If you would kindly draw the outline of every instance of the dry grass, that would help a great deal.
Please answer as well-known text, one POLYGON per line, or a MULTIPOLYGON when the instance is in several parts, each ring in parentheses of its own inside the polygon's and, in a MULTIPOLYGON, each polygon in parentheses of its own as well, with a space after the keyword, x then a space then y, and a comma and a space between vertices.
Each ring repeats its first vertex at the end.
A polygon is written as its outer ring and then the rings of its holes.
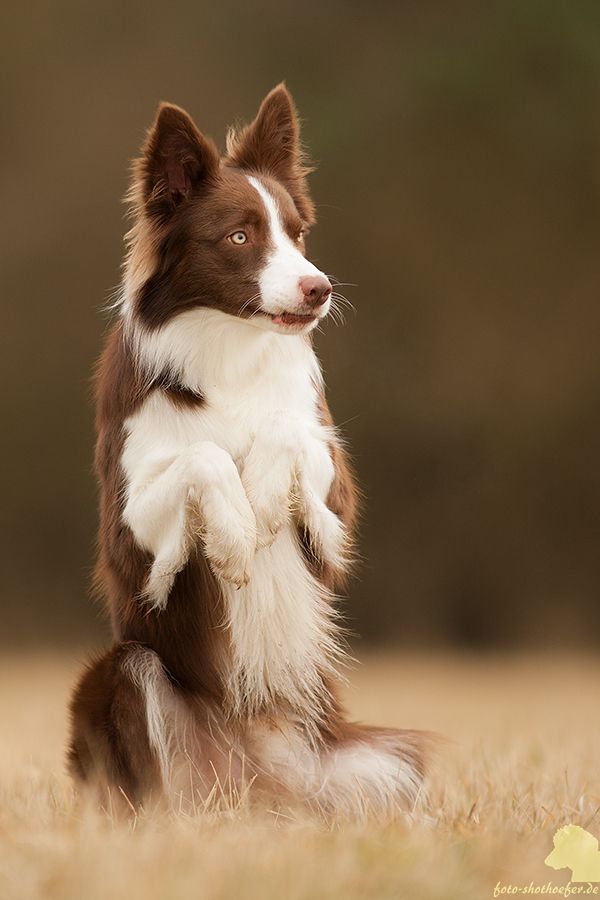
POLYGON ((446 656, 385 656, 367 656, 351 676, 348 704, 357 718, 374 723, 426 728, 443 733, 452 741, 443 747, 428 810, 429 822, 346 825, 328 830, 300 823, 275 823, 249 817, 243 807, 227 815, 214 809, 204 816, 142 819, 128 825, 79 807, 62 767, 66 728, 65 703, 78 664, 74 658, 53 656, 7 657, 0 661, 0 899, 5 900, 227 900, 359 900, 491 898, 495 886, 566 885, 571 872, 544 866, 556 828, 568 822, 582 825, 597 835, 600 828, 600 800, 598 691, 600 662, 590 657, 474 658, 446 656))

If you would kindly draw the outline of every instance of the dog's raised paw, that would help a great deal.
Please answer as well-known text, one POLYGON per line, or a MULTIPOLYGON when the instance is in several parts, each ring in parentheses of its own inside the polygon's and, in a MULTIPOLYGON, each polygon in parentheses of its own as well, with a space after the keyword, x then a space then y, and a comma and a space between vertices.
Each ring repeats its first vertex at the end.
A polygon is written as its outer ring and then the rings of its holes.
POLYGON ((242 505, 223 504, 219 519, 208 521, 201 532, 206 555, 215 574, 239 588, 248 583, 252 573, 253 560, 257 543, 255 518, 249 503, 246 499, 242 505))
POLYGON ((241 476, 242 483, 256 519, 257 537, 257 549, 270 545, 282 528, 290 519, 297 480, 303 457, 303 442, 301 429, 295 417, 284 411, 278 410, 266 418, 255 436, 252 447, 246 459, 241 476))

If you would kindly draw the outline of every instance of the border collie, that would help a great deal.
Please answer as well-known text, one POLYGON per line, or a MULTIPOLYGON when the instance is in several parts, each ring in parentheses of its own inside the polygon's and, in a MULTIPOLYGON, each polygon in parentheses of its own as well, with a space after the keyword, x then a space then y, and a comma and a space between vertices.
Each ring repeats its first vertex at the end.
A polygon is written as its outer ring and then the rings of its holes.
POLYGON ((283 84, 267 95, 253 124, 229 135, 225 159, 178 106, 162 105, 135 168, 129 197, 133 214, 117 321, 100 362, 97 379, 97 470, 101 487, 98 580, 110 611, 115 644, 85 669, 71 700, 72 734, 68 762, 77 781, 93 785, 102 794, 122 795, 136 809, 161 799, 172 808, 193 807, 227 782, 239 793, 252 780, 252 794, 276 809, 308 808, 335 819, 411 809, 421 792, 428 738, 424 733, 367 727, 347 721, 336 692, 336 670, 341 654, 332 594, 349 566, 356 493, 343 448, 325 401, 322 376, 309 336, 332 307, 332 287, 327 277, 304 256, 304 237, 314 218, 294 105, 283 84))

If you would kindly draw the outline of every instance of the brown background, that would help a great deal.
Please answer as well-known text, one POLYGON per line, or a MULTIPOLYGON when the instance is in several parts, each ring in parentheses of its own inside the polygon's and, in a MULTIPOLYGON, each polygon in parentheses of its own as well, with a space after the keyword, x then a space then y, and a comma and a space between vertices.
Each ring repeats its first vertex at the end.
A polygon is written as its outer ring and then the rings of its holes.
POLYGON ((95 487, 91 469, 94 427, 88 379, 110 319, 102 312, 119 280, 127 170, 161 99, 180 104, 222 145, 227 124, 252 118, 265 92, 285 78, 305 121, 304 136, 319 167, 311 180, 321 219, 309 240, 309 256, 341 281, 356 310, 342 329, 329 322, 318 337, 333 413, 349 440, 366 496, 360 572, 348 595, 349 627, 369 639, 422 646, 443 643, 473 646, 598 643, 600 639, 600 471, 598 447, 600 284, 600 6, 596 0, 389 0, 307 0, 303 3, 181 0, 137 3, 130 0, 4 4, 0 17, 0 208, 2 484, 0 643, 82 643, 108 635, 101 613, 88 596, 95 526, 95 487))

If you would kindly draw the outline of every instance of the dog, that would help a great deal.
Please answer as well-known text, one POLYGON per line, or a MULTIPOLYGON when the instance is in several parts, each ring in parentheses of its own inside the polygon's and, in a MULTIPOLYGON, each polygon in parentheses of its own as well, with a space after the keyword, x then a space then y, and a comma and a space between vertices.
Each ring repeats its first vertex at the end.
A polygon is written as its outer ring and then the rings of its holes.
POLYGON ((115 646, 87 666, 73 692, 69 765, 76 782, 93 787, 101 798, 122 796, 135 811, 156 802, 191 810, 226 783, 241 796, 247 783, 254 798, 274 809, 306 809, 331 818, 381 815, 412 809, 423 789, 429 736, 421 732, 368 727, 348 722, 338 696, 338 666, 343 656, 334 595, 351 563, 357 492, 342 442, 332 422, 310 334, 332 308, 332 282, 305 257, 304 239, 315 218, 306 180, 309 169, 300 144, 297 111, 284 84, 269 93, 251 125, 230 132, 224 159, 181 108, 163 103, 134 169, 129 198, 133 216, 116 321, 97 370, 97 469, 101 492, 97 580, 110 610, 115 646))

